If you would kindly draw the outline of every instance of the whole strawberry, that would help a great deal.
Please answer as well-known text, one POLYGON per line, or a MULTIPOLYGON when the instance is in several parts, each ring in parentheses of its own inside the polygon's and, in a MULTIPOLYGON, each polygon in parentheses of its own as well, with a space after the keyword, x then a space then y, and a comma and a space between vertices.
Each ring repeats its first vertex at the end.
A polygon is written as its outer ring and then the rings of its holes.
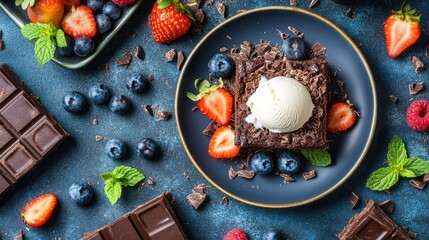
POLYGON ((125 6, 131 4, 135 2, 135 0, 113 0, 111 1, 120 6, 125 6))
POLYGON ((56 27, 60 27, 61 23, 64 13, 64 5, 62 0, 39 0, 32 6, 27 8, 27 12, 29 19, 33 22, 44 23, 48 23, 52 22, 56 27))
POLYGON ((225 236, 223 240, 248 240, 247 236, 243 229, 239 228, 236 228, 228 232, 225 236))
POLYGON ((150 17, 149 22, 155 42, 160 43, 168 43, 186 34, 190 28, 192 24, 193 19, 192 14, 187 5, 179 0, 157 0, 153 7, 150 17))

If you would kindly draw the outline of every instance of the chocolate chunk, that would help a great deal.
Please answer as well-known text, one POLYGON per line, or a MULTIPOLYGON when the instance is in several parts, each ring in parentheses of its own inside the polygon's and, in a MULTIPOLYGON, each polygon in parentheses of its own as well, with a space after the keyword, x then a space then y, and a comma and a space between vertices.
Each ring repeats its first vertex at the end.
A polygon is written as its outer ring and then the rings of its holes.
POLYGON ((309 3, 309 8, 311 8, 315 6, 318 2, 318 0, 311 0, 310 5, 309 3))
POLYGON ((171 61, 175 60, 176 56, 176 51, 175 49, 170 49, 166 54, 165 52, 164 56, 167 62, 171 62, 171 61))
POLYGON ((423 82, 416 82, 418 83, 413 83, 409 84, 409 90, 410 94, 414 95, 419 93, 423 91, 424 90, 424 86, 423 82))
POLYGON ((426 182, 417 180, 415 179, 411 179, 409 182, 411 186, 412 186, 420 190, 423 190, 426 185, 426 182))
POLYGON ((183 64, 185 60, 185 57, 183 52, 181 51, 180 50, 177 54, 177 69, 180 70, 181 70, 183 64))
POLYGON ((429 59, 429 44, 426 48, 425 53, 426 60, 427 59, 429 59))
POLYGON ((300 34, 300 31, 296 28, 292 26, 288 26, 288 30, 292 32, 293 34, 298 35, 300 34))
POLYGON ((413 238, 417 238, 418 234, 417 236, 417 233, 409 231, 407 233, 408 237, 413 238))
POLYGON ((379 206, 383 211, 384 212, 388 215, 392 214, 394 212, 395 208, 395 204, 394 202, 390 200, 386 200, 379 204, 379 206))
POLYGON ((213 121, 211 122, 210 122, 208 126, 203 130, 203 135, 210 137, 212 137, 214 133, 220 126, 219 124, 213 121))
POLYGON ((5 45, 3 40, 2 37, 2 30, 0 30, 0 51, 1 51, 5 49, 5 45))
POLYGON ((22 230, 20 230, 18 234, 14 237, 14 240, 23 240, 24 238, 24 234, 22 230))
POLYGON ((157 111, 155 115, 156 117, 156 121, 166 121, 170 119, 171 119, 172 115, 170 112, 166 111, 157 111))
POLYGON ((424 64, 418 57, 414 56, 412 58, 412 63, 415 70, 415 73, 420 73, 421 71, 425 69, 425 65, 424 64))
POLYGON ((141 105, 142 109, 151 117, 153 116, 153 111, 150 105, 141 105))
POLYGON ((135 240, 162 240, 166 239, 183 240, 188 239, 175 214, 168 198, 169 193, 162 193, 161 195, 138 207, 132 211, 120 217, 111 223, 97 230, 90 233, 86 233, 81 240, 116 240, 120 239, 135 240))
POLYGON ((237 176, 248 179, 252 179, 254 177, 255 173, 255 171, 251 170, 240 170, 237 172, 237 176))
POLYGON ((149 81, 154 81, 154 79, 155 79, 153 74, 152 73, 149 77, 149 81))
POLYGON ((395 95, 391 94, 389 96, 390 101, 394 103, 396 103, 398 99, 395 95))
POLYGON ((135 53, 134 51, 134 56, 139 59, 142 60, 144 59, 145 55, 145 53, 143 47, 140 45, 139 44, 136 48, 135 53))
POLYGON ((308 172, 303 172, 302 174, 305 180, 309 180, 316 177, 316 173, 315 170, 312 170, 308 172))
POLYGON ((227 206, 229 203, 229 201, 227 197, 225 195, 222 199, 221 204, 225 206, 227 206))
POLYGON ((351 208, 354 209, 359 205, 360 201, 360 199, 358 195, 353 192, 351 192, 349 196, 349 200, 351 205, 351 208))
POLYGON ((228 172, 228 175, 231 180, 235 178, 237 175, 237 173, 231 166, 228 172))
POLYGON ((199 10, 194 13, 194 17, 196 21, 196 22, 201 23, 204 21, 205 17, 204 11, 201 9, 197 9, 199 10))
POLYGON ((290 176, 292 175, 282 173, 278 175, 284 179, 284 183, 286 184, 294 182, 296 180, 292 177, 290 176))
POLYGON ((425 174, 423 177, 423 181, 427 183, 429 183, 429 173, 425 174))
POLYGON ((346 13, 346 16, 352 19, 356 17, 356 15, 352 8, 349 8, 346 13))
POLYGON ((311 56, 314 58, 324 58, 326 53, 326 47, 325 47, 321 44, 317 42, 316 43, 312 45, 311 50, 311 56))
POLYGON ((192 30, 192 34, 197 36, 200 35, 201 35, 202 31, 202 25, 198 23, 196 24, 194 24, 192 30))
POLYGON ((298 5, 297 0, 290 0, 290 5, 293 6, 297 6, 298 5))
POLYGON ((204 185, 206 184, 200 184, 192 190, 192 193, 187 196, 187 199, 189 203, 193 208, 198 209, 205 200, 207 193, 206 195, 207 187, 204 185))
POLYGON ((410 239, 403 230, 388 217, 373 200, 367 202, 366 207, 358 214, 357 214, 350 219, 347 226, 345 226, 341 232, 337 234, 338 239, 342 240, 357 239, 387 239, 408 240, 410 239))
POLYGON ((218 13, 223 17, 225 17, 225 13, 226 9, 224 2, 217 1, 216 4, 216 8, 218 13))
POLYGON ((125 53, 117 60, 116 64, 119 66, 125 66, 127 69, 130 64, 131 64, 132 60, 132 54, 131 52, 127 52, 125 53))
POLYGON ((149 185, 153 185, 157 182, 156 181, 153 177, 149 177, 148 183, 149 185))

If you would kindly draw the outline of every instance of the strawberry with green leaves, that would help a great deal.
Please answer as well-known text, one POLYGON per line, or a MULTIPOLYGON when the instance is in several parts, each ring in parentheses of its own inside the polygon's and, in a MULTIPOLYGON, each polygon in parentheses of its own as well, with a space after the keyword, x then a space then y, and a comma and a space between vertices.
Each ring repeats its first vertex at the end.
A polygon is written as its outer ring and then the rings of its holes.
POLYGON ((419 38, 421 34, 420 19, 420 15, 417 15, 415 9, 411 10, 410 3, 404 2, 400 10, 392 13, 385 22, 384 29, 386 40, 386 44, 387 52, 389 57, 394 58, 398 56, 407 48, 414 44, 419 38))
POLYGON ((201 112, 212 120, 224 126, 229 125, 231 119, 233 104, 233 98, 232 94, 223 87, 223 82, 221 78, 218 83, 211 85, 209 81, 199 78, 194 83, 195 88, 199 91, 198 95, 188 92, 186 93, 187 97, 194 101, 198 101, 198 107, 201 112))
POLYGON ((158 0, 154 5, 150 14, 149 21, 153 36, 155 42, 160 43, 168 43, 185 35, 189 30, 192 24, 193 18, 192 14, 188 6, 179 0, 158 0))

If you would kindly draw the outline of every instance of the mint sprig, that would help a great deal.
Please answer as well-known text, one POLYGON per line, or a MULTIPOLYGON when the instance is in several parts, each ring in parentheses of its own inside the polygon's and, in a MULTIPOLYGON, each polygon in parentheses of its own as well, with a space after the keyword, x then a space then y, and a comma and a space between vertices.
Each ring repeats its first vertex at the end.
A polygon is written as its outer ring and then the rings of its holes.
POLYGON ((66 47, 67 43, 64 32, 60 29, 57 29, 52 23, 28 23, 20 30, 24 37, 30 40, 36 40, 34 47, 35 56, 39 63, 43 65, 49 61, 54 57, 56 47, 66 47))
POLYGON ((324 167, 330 165, 332 161, 331 158, 330 153, 329 155, 328 151, 320 149, 303 149, 302 148, 301 153, 308 161, 308 162, 314 166, 320 167, 324 167))
POLYGON ((404 142, 398 136, 394 136, 388 146, 387 160, 388 160, 389 167, 380 168, 376 170, 371 174, 366 183, 366 186, 372 190, 377 191, 382 191, 387 190, 394 186, 398 182, 399 176, 407 178, 413 178, 421 176, 429 172, 429 162, 415 157, 407 157, 407 153, 404 142))
POLYGON ((112 205, 116 203, 121 196, 122 191, 122 187, 130 187, 134 186, 145 178, 144 174, 138 170, 134 168, 126 166, 118 166, 111 172, 102 173, 101 176, 105 181, 105 186, 104 190, 107 197, 112 205))

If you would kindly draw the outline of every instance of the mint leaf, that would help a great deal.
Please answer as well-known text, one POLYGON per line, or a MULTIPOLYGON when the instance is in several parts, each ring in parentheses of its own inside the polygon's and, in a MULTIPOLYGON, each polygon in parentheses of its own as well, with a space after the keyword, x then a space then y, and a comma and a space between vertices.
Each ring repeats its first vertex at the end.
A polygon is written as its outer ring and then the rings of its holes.
POLYGON ((114 205, 118 200, 121 197, 122 189, 121 183, 116 181, 112 179, 106 181, 106 185, 104 189, 106 195, 112 205, 114 205))
POLYGON ((21 32, 26 39, 32 40, 36 39, 42 36, 43 34, 42 28, 41 24, 37 23, 30 23, 21 28, 21 32))
POLYGON ((140 171, 134 168, 125 166, 119 166, 114 169, 113 174, 116 178, 117 180, 121 182, 122 186, 135 186, 138 182, 142 181, 145 177, 140 171), (121 176, 120 178, 116 176, 121 176))
POLYGON ((395 185, 399 178, 399 173, 390 167, 386 167, 384 168, 380 168, 373 172, 368 179, 365 186, 372 190, 377 191, 381 191, 390 189, 393 185, 395 185))
POLYGON ((36 42, 34 47, 35 55, 36 58, 41 65, 43 65, 47 62, 51 60, 54 56, 56 46, 50 38, 45 36, 41 36, 36 42))
POLYGON ((101 176, 103 179, 104 180, 106 181, 110 179, 115 179, 114 174, 110 172, 105 172, 107 173, 102 173, 101 176))
POLYGON ((398 173, 403 177, 412 178, 416 177, 429 173, 429 161, 425 161, 419 158, 415 157, 412 157, 403 162, 403 169, 398 173))
POLYGON ((303 149, 302 148, 301 153, 309 162, 311 164, 314 166, 320 167, 324 167, 330 165, 331 163, 331 157, 329 153, 325 150, 317 149, 303 149))
POLYGON ((64 30, 58 29, 56 32, 56 45, 59 47, 67 47, 67 43, 65 35, 63 31, 64 30))
POLYGON ((390 166, 394 166, 398 164, 407 159, 407 151, 406 151, 404 142, 398 136, 394 136, 388 146, 387 159, 390 166))

